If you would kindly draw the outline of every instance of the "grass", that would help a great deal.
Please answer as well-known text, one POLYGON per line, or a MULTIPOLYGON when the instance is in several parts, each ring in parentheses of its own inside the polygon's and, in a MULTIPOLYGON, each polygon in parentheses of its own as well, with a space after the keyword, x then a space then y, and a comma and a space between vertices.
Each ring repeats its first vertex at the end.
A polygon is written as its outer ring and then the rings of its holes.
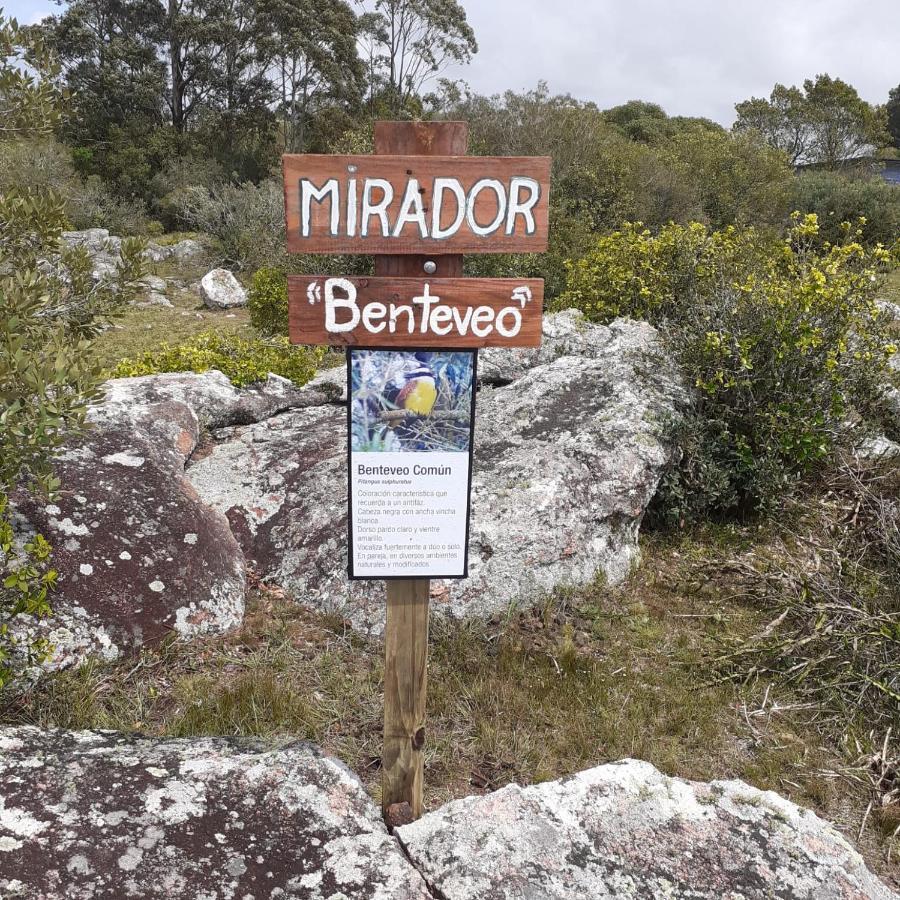
POLYGON ((234 334, 248 338, 255 336, 246 307, 241 307, 230 310, 214 310, 207 308, 189 286, 198 281, 207 270, 206 266, 201 267, 182 265, 175 268, 173 263, 163 262, 150 267, 149 273, 178 280, 169 282, 167 296, 174 308, 156 306, 143 308, 130 307, 112 323, 111 327, 94 340, 93 347, 99 361, 105 369, 111 369, 124 358, 136 356, 146 351, 157 350, 167 343, 171 345, 184 342, 202 332, 212 329, 224 334, 234 334))
MULTIPOLYGON (((720 585, 695 580, 696 567, 711 555, 743 551, 766 540, 753 529, 708 529, 695 535, 644 539, 645 563, 623 589, 599 585, 549 598, 543 607, 486 624, 433 622, 430 656, 425 799, 431 809, 454 797, 492 790, 510 782, 535 783, 626 756, 649 760, 666 773, 702 780, 737 777, 817 809, 855 839, 870 795, 862 781, 837 776, 847 768, 847 754, 837 737, 811 726, 803 704, 777 682, 758 679, 744 686, 717 677, 709 662, 725 642, 749 638, 766 622, 762 612, 730 598, 720 585)), ((183 645, 170 643, 111 665, 89 664, 79 670, 50 676, 35 692, 6 702, 0 721, 75 728, 104 727, 169 736, 222 735, 293 736, 314 741, 356 770, 376 800, 379 795, 383 665, 380 643, 356 636, 341 621, 308 612, 277 589, 255 586, 243 628, 229 636, 183 645)), ((869 827, 860 842, 872 865, 886 873, 882 833, 869 827)))

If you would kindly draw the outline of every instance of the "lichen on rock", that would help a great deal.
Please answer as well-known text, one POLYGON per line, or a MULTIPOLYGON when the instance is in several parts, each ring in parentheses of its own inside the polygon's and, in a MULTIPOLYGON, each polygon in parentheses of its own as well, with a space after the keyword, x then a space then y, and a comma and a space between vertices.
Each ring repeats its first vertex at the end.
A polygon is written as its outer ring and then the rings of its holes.
POLYGON ((0 729, 0 897, 33 900, 90 900, 136 898, 235 900, 284 897, 314 900, 429 900, 431 893, 383 825, 380 814, 355 776, 340 763, 308 744, 293 742, 279 747, 225 739, 163 740, 141 739, 113 732, 70 732, 25 727, 0 729))

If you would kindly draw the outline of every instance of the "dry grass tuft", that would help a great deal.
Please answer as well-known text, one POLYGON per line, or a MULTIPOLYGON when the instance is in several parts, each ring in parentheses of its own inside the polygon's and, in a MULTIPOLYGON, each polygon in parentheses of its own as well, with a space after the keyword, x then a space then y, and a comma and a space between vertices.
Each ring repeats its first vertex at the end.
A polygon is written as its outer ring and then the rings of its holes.
MULTIPOLYGON (((699 582, 695 572, 711 556, 728 557, 773 544, 773 537, 756 529, 708 529, 699 533, 644 540, 645 562, 628 584, 616 590, 600 584, 548 598, 544 606, 486 624, 433 621, 430 653, 425 802, 431 809, 454 797, 493 790, 511 782, 534 783, 628 756, 646 759, 669 774, 702 780, 737 777, 815 807, 855 838, 870 796, 870 784, 861 778, 833 777, 848 758, 838 741, 819 728, 801 695, 762 673, 744 685, 711 677, 709 662, 726 645, 759 633, 767 617, 716 581, 699 582)), ((337 619, 309 613, 278 590, 257 585, 243 628, 230 636, 183 645, 172 642, 109 666, 91 665, 47 678, 40 688, 0 708, 0 721, 72 728, 106 727, 175 736, 218 734, 308 738, 347 763, 379 798, 383 662, 380 642, 362 639, 337 619)), ((877 834, 868 828, 862 842, 872 864, 884 870, 877 834)))

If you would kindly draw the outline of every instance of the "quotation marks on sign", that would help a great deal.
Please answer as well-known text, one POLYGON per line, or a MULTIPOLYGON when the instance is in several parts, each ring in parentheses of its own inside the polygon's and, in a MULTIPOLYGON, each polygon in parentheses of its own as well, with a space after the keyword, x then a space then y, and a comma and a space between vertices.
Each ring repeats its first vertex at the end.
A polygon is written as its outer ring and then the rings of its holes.
POLYGON ((312 305, 317 302, 321 302, 322 297, 321 288, 319 282, 315 281, 310 283, 307 289, 307 294, 308 302, 312 305))
POLYGON ((511 299, 520 303, 523 309, 526 303, 531 302, 532 298, 532 290, 526 285, 525 285, 514 288, 512 292, 511 299))

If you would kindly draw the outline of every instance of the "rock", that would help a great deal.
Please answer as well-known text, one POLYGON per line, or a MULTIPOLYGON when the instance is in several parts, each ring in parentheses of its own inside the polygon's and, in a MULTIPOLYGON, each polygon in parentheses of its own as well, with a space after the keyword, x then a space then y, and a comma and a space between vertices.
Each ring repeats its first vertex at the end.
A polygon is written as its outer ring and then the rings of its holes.
MULTIPOLYGON (((558 586, 590 583, 599 571, 612 583, 620 583, 638 559, 637 534, 641 519, 671 453, 662 440, 664 423, 687 398, 669 364, 659 353, 653 328, 643 323, 620 320, 608 327, 588 325, 575 313, 546 317, 545 328, 549 337, 547 351, 489 354, 491 378, 511 383, 495 388, 485 386, 478 396, 470 533, 470 577, 464 581, 432 582, 434 609, 456 617, 493 617, 516 605, 536 604, 558 586)), ((358 629, 377 633, 383 625, 383 587, 374 583, 349 582, 346 575, 346 410, 318 405, 244 427, 214 430, 211 451, 192 463, 186 473, 200 496, 226 515, 245 555, 259 574, 316 608, 342 614, 358 629)), ((335 399, 345 376, 338 370, 330 378, 335 399)))
POLYGON ((869 462, 876 462, 900 458, 900 445, 883 435, 864 439, 854 450, 854 456, 859 460, 869 462))
POLYGON ((215 309, 226 309, 245 305, 247 301, 247 296, 244 289, 233 274, 227 269, 218 268, 210 271, 200 281, 200 296, 206 306, 215 309))
POLYGON ((131 305, 138 308, 156 306, 168 308, 173 308, 171 301, 163 294, 151 291, 145 294, 142 299, 134 301, 131 305))
MULTIPOLYGON (((20 534, 41 531, 55 547, 61 585, 54 598, 56 619, 38 624, 22 620, 19 630, 46 632, 57 649, 50 668, 79 662, 92 653, 110 657, 174 631, 185 638, 232 628, 242 617, 245 565, 313 608, 342 615, 363 632, 379 634, 384 620, 383 586, 376 582, 348 582, 347 563, 345 373, 343 367, 323 373, 301 390, 276 375, 256 390, 236 390, 221 373, 161 375, 107 382, 105 400, 89 412, 94 429, 60 456, 56 469, 65 490, 54 504, 41 503, 21 490, 14 496, 20 534), (210 431, 202 453, 193 454, 203 428, 210 431)), ((599 573, 611 583, 621 583, 638 559, 637 535, 641 519, 671 453, 664 441, 665 423, 687 398, 648 325, 621 319, 608 327, 588 325, 572 314, 547 317, 548 346, 569 354, 554 358, 554 352, 492 355, 497 386, 483 385, 477 404, 468 580, 432 582, 433 608, 441 615, 490 619, 513 607, 537 604, 559 586, 589 584, 599 573)))
POLYGON ((146 275, 140 280, 144 288, 140 299, 134 301, 132 305, 139 308, 153 306, 160 306, 170 308, 174 307, 166 295, 167 285, 166 280, 158 276, 152 275, 146 275))
POLYGON ((630 760, 601 766, 561 780, 524 788, 512 784, 491 794, 452 802, 395 832, 414 866, 422 873, 435 894, 447 900, 538 898, 545 900, 619 900, 651 898, 691 900, 895 900, 898 896, 868 871, 861 857, 831 825, 774 793, 761 791, 739 781, 690 782, 665 776, 648 763, 630 760))
MULTIPOLYGON (((478 365, 479 382, 495 385, 508 384, 538 365, 545 364, 563 356, 591 357, 603 352, 604 340, 598 345, 593 343, 598 335, 598 328, 587 321, 580 310, 571 309, 545 316, 542 331, 542 345, 538 348, 488 348, 479 352, 478 365)), ((611 324, 610 329, 620 330, 622 319, 611 324)))
POLYGON ((147 291, 164 294, 167 289, 167 284, 165 279, 155 275, 147 274, 141 280, 141 284, 144 285, 147 291))
POLYGON ((180 900, 269 897, 346 900, 428 900, 431 896, 423 879, 408 862, 357 778, 341 764, 307 744, 293 743, 271 750, 259 743, 224 739, 148 740, 110 732, 63 732, 24 727, 0 729, 0 897, 51 900, 82 898, 162 898, 180 900))
POLYGON ((158 263, 167 259, 170 254, 170 247, 160 245, 155 242, 149 241, 142 253, 142 257, 146 260, 154 263, 158 263))
POLYGON ((121 243, 121 239, 110 235, 109 229, 97 228, 91 228, 79 231, 67 231, 62 233, 61 238, 64 243, 71 247, 83 247, 92 255, 110 250, 118 253, 121 243))
POLYGON ((104 278, 115 276, 120 258, 122 238, 111 236, 107 229, 99 228, 93 228, 80 231, 62 232, 61 241, 70 247, 81 247, 87 252, 91 260, 93 280, 98 282, 104 278))
POLYGON ((171 246, 169 256, 181 264, 201 259, 205 256, 205 249, 202 244, 195 240, 191 239, 184 239, 171 246))
POLYGON ((884 314, 890 323, 895 323, 900 324, 900 304, 884 299, 876 299, 875 304, 880 311, 884 314))
POLYGON ((112 659, 129 649, 173 633, 183 638, 226 631, 240 623, 243 613, 245 584, 243 555, 224 516, 201 500, 184 476, 184 464, 196 446, 202 429, 254 422, 297 404, 325 402, 320 390, 301 391, 277 375, 258 388, 237 390, 220 371, 201 374, 171 374, 107 381, 105 400, 89 410, 90 431, 60 454, 54 467, 64 489, 51 504, 21 489, 13 495, 13 509, 20 542, 38 530, 54 546, 54 565, 59 573, 59 585, 53 596, 54 617, 40 622, 19 615, 13 629, 20 637, 41 632, 55 647, 46 670, 81 663, 90 656, 112 659))

